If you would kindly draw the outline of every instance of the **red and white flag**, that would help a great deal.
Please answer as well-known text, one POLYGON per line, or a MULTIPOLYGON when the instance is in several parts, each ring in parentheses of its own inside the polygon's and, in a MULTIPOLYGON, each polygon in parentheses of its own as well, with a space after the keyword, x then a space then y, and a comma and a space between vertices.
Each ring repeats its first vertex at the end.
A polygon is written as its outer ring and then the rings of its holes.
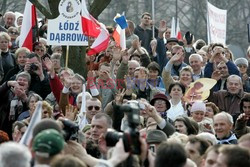
POLYGON ((121 29, 121 28, 118 24, 114 32, 113 31, 113 35, 112 35, 115 41, 117 46, 120 46, 122 49, 123 50, 127 49, 126 48, 126 42, 125 29, 121 29))
POLYGON ((179 40, 182 40, 182 36, 179 25, 179 19, 177 19, 177 23, 174 17, 172 18, 171 31, 171 37, 176 38, 179 40))
POLYGON ((96 38, 100 33, 101 32, 100 25, 96 19, 92 16, 89 13, 87 9, 85 0, 82 0, 82 9, 81 18, 82 30, 84 35, 96 38))
POLYGON ((182 35, 180 29, 179 23, 179 19, 177 19, 176 30, 176 37, 178 40, 182 40, 182 35))
POLYGON ((26 2, 26 3, 24 11, 23 20, 21 28, 20 36, 19 41, 19 47, 25 47, 31 50, 32 52, 32 48, 34 41, 33 40, 35 36, 35 33, 33 31, 34 27, 36 27, 36 23, 37 19, 36 14, 36 9, 34 5, 28 0, 26 2))
POLYGON ((94 42, 90 48, 90 49, 87 54, 89 55, 93 55, 101 52, 102 51, 106 50, 109 44, 110 36, 109 38, 109 33, 105 26, 101 23, 100 22, 101 30, 101 31, 99 35, 94 42))

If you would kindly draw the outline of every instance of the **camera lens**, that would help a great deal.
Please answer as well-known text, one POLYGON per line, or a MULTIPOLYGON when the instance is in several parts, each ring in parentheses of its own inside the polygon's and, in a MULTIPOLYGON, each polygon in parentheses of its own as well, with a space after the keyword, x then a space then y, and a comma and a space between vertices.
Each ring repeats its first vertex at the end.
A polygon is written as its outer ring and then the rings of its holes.
POLYGON ((106 145, 111 147, 115 146, 117 142, 118 142, 121 137, 122 139, 123 134, 115 131, 108 131, 106 134, 105 138, 106 142, 106 145))

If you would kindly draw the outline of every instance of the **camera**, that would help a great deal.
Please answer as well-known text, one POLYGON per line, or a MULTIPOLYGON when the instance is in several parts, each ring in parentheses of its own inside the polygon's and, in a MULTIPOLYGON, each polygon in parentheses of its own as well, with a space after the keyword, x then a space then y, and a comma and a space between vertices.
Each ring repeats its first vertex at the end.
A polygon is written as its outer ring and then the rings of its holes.
POLYGON ((140 124, 140 115, 139 117, 140 108, 139 103, 136 101, 133 100, 129 101, 125 104, 118 107, 120 111, 122 111, 126 114, 127 114, 128 123, 128 127, 123 133, 117 132, 113 130, 108 130, 107 134, 106 134, 105 138, 107 146, 115 146, 115 144, 120 140, 118 139, 122 138, 124 145, 125 150, 126 152, 130 152, 134 154, 140 154, 141 152, 140 146, 138 125, 140 124))
POLYGON ((64 136, 65 141, 72 140, 78 140, 78 136, 79 126, 73 122, 69 120, 65 119, 66 120, 62 120, 62 122, 64 126, 63 130, 64 136))
POLYGON ((30 71, 36 71, 38 68, 38 66, 33 63, 30 65, 30 71))

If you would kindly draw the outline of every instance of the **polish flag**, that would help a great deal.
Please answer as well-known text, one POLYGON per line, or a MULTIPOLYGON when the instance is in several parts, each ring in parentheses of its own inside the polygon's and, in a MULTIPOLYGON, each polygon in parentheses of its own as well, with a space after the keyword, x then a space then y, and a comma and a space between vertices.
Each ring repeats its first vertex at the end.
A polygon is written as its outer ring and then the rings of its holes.
POLYGON ((92 16, 89 13, 87 9, 85 0, 82 0, 82 11, 81 16, 82 14, 81 18, 82 30, 84 35, 96 38, 100 33, 101 32, 100 25, 96 19, 92 16))
POLYGON ((24 11, 23 20, 21 28, 20 36, 19 41, 19 47, 25 47, 29 49, 30 50, 32 50, 33 43, 36 41, 33 41, 33 40, 35 36, 35 32, 33 32, 33 31, 36 26, 36 9, 34 5, 28 0, 26 2, 26 3, 24 11))
POLYGON ((112 35, 115 41, 117 46, 120 46, 122 49, 123 50, 127 49, 126 48, 126 42, 125 29, 121 29, 121 28, 118 24, 114 32, 113 31, 113 35, 112 35))
POLYGON ((182 36, 179 25, 179 19, 177 19, 176 32, 176 37, 178 40, 182 40, 182 36))
POLYGON ((101 22, 100 24, 101 28, 101 31, 99 35, 94 42, 90 48, 90 49, 87 54, 90 56, 91 55, 93 55, 101 52, 102 51, 106 50, 109 44, 109 33, 106 28, 105 25, 104 26, 101 22))
POLYGON ((182 36, 179 25, 179 19, 177 19, 177 24, 175 19, 173 16, 172 20, 171 29, 171 37, 176 38, 179 40, 182 40, 182 36))

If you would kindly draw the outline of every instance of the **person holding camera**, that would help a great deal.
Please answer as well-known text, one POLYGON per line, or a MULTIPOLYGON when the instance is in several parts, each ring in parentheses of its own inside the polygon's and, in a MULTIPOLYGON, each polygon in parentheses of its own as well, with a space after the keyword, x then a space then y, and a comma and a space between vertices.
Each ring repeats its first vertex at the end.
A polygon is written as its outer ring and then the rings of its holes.
POLYGON ((37 54, 33 53, 32 53, 27 56, 28 59, 24 68, 24 71, 28 72, 30 74, 31 78, 31 83, 29 89, 31 91, 33 91, 39 95, 44 99, 46 98, 46 97, 51 91, 49 83, 49 81, 47 73, 42 67, 42 61, 37 54))
POLYGON ((219 43, 216 43, 212 45, 212 53, 211 57, 209 61, 206 65, 204 71, 204 77, 207 78, 212 78, 217 80, 217 82, 215 86, 213 88, 214 91, 224 90, 226 89, 226 85, 227 77, 230 75, 234 74, 240 76, 240 73, 237 67, 233 62, 228 60, 225 55, 225 49, 224 45, 219 43), (221 64, 223 61, 225 65, 221 64))

